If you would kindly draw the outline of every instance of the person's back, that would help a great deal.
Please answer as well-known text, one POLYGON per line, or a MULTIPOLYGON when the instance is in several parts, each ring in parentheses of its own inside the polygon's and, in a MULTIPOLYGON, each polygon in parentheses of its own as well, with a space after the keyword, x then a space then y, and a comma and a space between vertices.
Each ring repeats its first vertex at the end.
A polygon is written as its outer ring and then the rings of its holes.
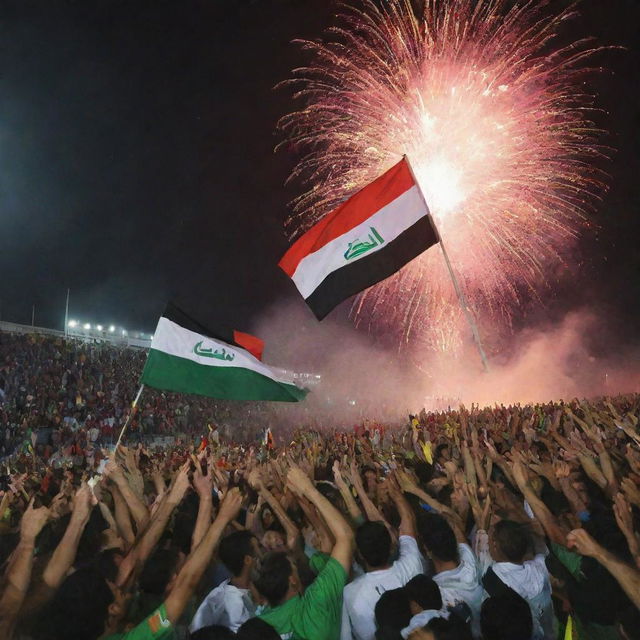
POLYGON ((469 607, 471 613, 473 636, 479 636, 479 625, 480 609, 483 597, 483 589, 479 582, 476 559, 469 545, 465 543, 458 543, 454 532, 444 518, 437 515, 427 514, 420 519, 419 524, 420 537, 433 562, 435 571, 433 579, 440 588, 443 604, 443 608, 452 608, 464 603, 469 607))
POLYGON ((284 640, 336 640, 340 623, 340 616, 342 601, 342 592, 347 576, 342 566, 333 558, 328 558, 313 582, 303 591, 297 569, 284 552, 272 552, 263 559, 255 584, 261 595, 267 599, 269 606, 259 617, 274 628, 284 640))
POLYGON ((483 638, 490 640, 528 640, 532 637, 533 629, 533 620, 530 607, 527 602, 512 589, 505 587, 500 593, 485 600, 482 605, 481 614, 481 626, 483 638))
POLYGON ((192 633, 203 627, 213 625, 222 625, 227 627, 235 633, 243 623, 255 614, 256 608, 250 594, 250 574, 256 554, 254 546, 255 538, 249 531, 239 531, 231 534, 223 539, 220 545, 219 554, 220 560, 231 573, 233 577, 224 581, 207 595, 199 607, 190 625, 190 629, 192 633))
POLYGON ((367 571, 345 587, 344 592, 343 618, 341 640, 371 640, 375 637, 376 627, 374 611, 377 602, 384 592, 402 587, 413 577, 423 571, 423 559, 414 536, 402 535, 399 539, 399 558, 390 564, 391 548, 391 536, 382 522, 366 522, 357 529, 356 536, 356 546, 361 559, 367 571))
POLYGON ((485 574, 483 582, 487 581, 487 572, 492 571, 499 580, 525 600, 529 604, 533 620, 533 638, 549 640, 555 637, 553 607, 551 597, 551 587, 549 575, 545 562, 545 554, 537 553, 532 560, 525 560, 532 544, 531 536, 526 526, 509 520, 502 520, 493 529, 489 544, 491 557, 493 562, 485 574))

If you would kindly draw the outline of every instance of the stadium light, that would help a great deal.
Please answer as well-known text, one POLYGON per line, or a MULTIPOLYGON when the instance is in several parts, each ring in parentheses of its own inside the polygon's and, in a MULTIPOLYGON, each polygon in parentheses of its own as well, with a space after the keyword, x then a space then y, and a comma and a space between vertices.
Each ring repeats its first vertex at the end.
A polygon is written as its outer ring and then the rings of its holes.
POLYGON ((127 331, 123 329, 122 332, 122 336, 126 336, 127 335, 127 331))
POLYGON ((86 330, 90 330, 91 328, 91 324, 89 323, 85 323, 83 326, 84 329, 86 330))
POLYGON ((70 320, 68 323, 68 327, 71 328, 75 328, 77 325, 78 324, 76 320, 70 320))
POLYGON ((98 331, 102 331, 103 330, 103 326, 99 324, 96 328, 98 331))
POLYGON ((115 327, 114 325, 110 325, 109 330, 110 333, 114 333, 115 331, 115 327))

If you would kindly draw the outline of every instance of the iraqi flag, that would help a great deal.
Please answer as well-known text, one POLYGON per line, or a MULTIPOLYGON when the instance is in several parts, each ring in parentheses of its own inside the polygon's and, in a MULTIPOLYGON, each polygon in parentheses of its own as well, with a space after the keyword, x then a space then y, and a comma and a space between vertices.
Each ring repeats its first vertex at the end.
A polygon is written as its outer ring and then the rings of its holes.
POLYGON ((404 157, 400 162, 331 212, 296 241, 279 262, 279 266, 290 276, 319 321, 342 301, 392 275, 414 258, 439 241, 431 222, 428 209, 407 161, 404 157))
POLYGON ((192 321, 183 312, 174 317, 175 305, 169 305, 165 313, 159 320, 141 378, 141 383, 158 389, 195 394, 216 398, 246 401, 272 401, 295 402, 303 399, 307 392, 271 369, 246 350, 211 336, 199 323, 192 321))
POLYGON ((262 360, 264 345, 264 341, 257 337, 247 333, 229 329, 223 329, 213 332, 208 328, 198 322, 188 315, 172 302, 169 302, 165 310, 164 316, 170 316, 174 321, 183 326, 187 326, 195 331, 215 338, 232 345, 240 347, 248 351, 258 360, 262 360))

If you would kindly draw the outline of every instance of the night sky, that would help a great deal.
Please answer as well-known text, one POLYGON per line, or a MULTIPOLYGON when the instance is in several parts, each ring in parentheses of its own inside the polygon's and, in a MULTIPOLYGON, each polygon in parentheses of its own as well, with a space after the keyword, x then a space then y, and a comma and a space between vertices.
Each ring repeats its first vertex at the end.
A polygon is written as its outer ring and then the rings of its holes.
MULTIPOLYGON (((267 307, 289 299, 304 304, 276 263, 288 246, 282 223, 296 188, 283 186, 294 159, 285 152, 274 153, 277 119, 292 108, 289 92, 273 87, 305 60, 292 38, 317 36, 329 25, 336 6, 328 0, 13 0, 0 2, 0 318, 29 324, 34 303, 37 325, 62 329, 67 286, 71 289, 71 317, 151 332, 167 300, 171 297, 208 325, 229 324, 247 330, 267 307)), ((640 315, 640 247, 639 76, 640 4, 635 0, 583 0, 580 19, 571 28, 576 36, 595 35, 599 44, 621 45, 627 49, 600 54, 598 62, 613 72, 599 76, 592 85, 604 110, 601 123, 612 132, 607 142, 618 150, 608 168, 611 188, 593 221, 600 228, 582 240, 577 277, 559 284, 546 301, 549 317, 575 306, 591 306, 610 317, 620 335, 633 340, 640 315)))

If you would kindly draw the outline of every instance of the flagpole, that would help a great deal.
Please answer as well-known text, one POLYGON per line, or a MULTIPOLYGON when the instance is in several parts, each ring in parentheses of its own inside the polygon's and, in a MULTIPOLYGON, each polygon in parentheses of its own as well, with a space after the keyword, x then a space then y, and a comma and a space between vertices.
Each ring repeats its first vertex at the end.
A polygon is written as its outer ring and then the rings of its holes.
POLYGON ((123 436, 128 426, 130 421, 134 414, 137 407, 138 402, 145 386, 142 383, 132 404, 131 410, 121 430, 120 434, 116 443, 114 451, 116 451, 121 442, 123 436))
POLYGON ((478 328, 467 302, 466 298, 453 269, 440 233, 436 225, 419 183, 413 171, 411 164, 406 153, 404 156, 423 203, 428 213, 428 216, 437 238, 450 276, 461 307, 470 326, 474 340, 478 349, 485 372, 489 372, 488 362, 480 337, 478 328))
POLYGON ((70 288, 67 289, 66 302, 65 310, 64 331, 65 337, 68 337, 68 318, 69 304, 70 288))

